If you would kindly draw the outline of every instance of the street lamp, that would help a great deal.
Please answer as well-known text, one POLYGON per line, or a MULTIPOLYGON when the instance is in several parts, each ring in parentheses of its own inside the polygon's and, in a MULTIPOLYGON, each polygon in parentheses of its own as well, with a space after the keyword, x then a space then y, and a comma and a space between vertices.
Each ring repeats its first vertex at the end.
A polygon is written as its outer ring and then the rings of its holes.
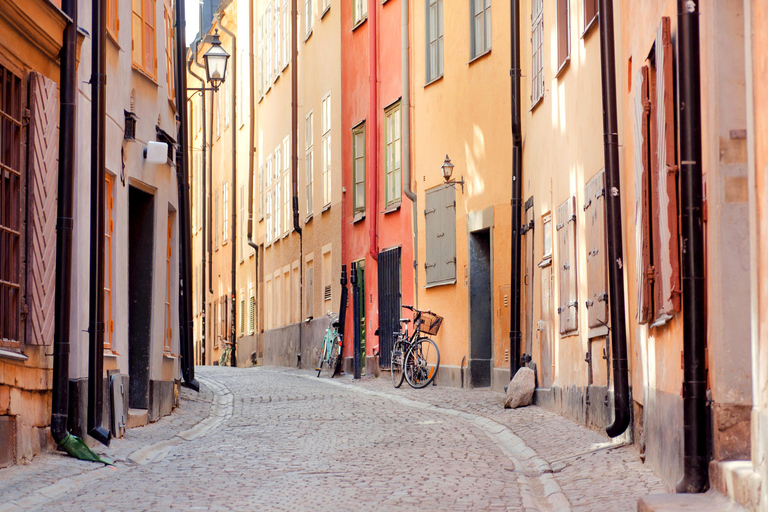
POLYGON ((211 46, 204 56, 206 75, 207 80, 214 88, 218 88, 221 82, 225 82, 227 63, 230 56, 221 45, 220 39, 216 28, 211 46))
POLYGON ((441 167, 441 171, 446 184, 452 186, 455 190, 455 185, 461 185, 462 194, 464 190, 463 188, 465 183, 462 176, 461 180, 457 181, 451 179, 454 167, 448 155, 446 153, 446 157, 441 167))

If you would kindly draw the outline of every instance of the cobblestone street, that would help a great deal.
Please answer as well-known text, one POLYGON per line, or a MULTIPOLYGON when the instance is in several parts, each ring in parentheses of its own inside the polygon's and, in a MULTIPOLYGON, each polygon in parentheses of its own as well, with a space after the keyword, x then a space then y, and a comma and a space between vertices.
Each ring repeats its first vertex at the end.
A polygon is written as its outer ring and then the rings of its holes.
POLYGON ((631 447, 609 444, 609 439, 535 406, 507 411, 500 406, 501 395, 487 390, 465 390, 430 386, 425 390, 394 389, 387 378, 361 380, 316 378, 313 372, 279 368, 248 369, 197 367, 202 393, 182 389, 181 405, 172 415, 146 427, 132 429, 102 452, 116 460, 114 468, 80 461, 55 452, 37 457, 31 464, 0 470, 0 512, 20 510, 374 510, 554 510, 610 511, 635 510, 637 497, 666 490, 631 447))

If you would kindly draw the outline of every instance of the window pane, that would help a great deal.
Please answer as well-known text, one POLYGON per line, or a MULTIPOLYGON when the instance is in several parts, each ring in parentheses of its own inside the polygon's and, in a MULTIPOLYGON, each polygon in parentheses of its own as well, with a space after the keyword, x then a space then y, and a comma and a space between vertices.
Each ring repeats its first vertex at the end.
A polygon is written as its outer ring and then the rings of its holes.
POLYGON ((484 33, 483 35, 484 22, 481 10, 480 13, 476 13, 474 17, 474 49, 473 56, 480 54, 483 50, 484 33))
POLYGON ((492 33, 491 26, 491 13, 490 0, 488 2, 484 18, 485 18, 485 44, 484 49, 487 50, 491 48, 492 33))

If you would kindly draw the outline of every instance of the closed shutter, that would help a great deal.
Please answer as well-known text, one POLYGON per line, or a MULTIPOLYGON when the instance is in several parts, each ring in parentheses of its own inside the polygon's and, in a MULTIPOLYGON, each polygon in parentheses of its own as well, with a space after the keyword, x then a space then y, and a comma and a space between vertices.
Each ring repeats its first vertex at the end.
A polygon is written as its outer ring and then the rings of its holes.
POLYGON ((308 316, 313 317, 314 315, 313 301, 314 291, 314 269, 312 265, 307 268, 306 279, 306 293, 305 297, 306 303, 306 309, 308 316))
POLYGON ((26 343, 32 345, 51 345, 54 335, 54 315, 50 314, 54 310, 55 286, 57 194, 58 134, 58 107, 56 83, 35 72, 31 72, 29 80, 30 102, 28 200, 27 204, 28 234, 28 315, 26 343))
POLYGON ((427 242, 426 247, 427 254, 425 264, 427 286, 454 283, 456 279, 456 212, 455 191, 453 187, 445 185, 427 191, 425 195, 425 211, 424 209, 427 242))
POLYGON ((578 309, 577 296, 577 279, 575 249, 575 197, 570 197, 557 208, 557 233, 559 256, 559 266, 558 270, 559 280, 559 293, 560 297, 558 311, 560 319, 560 333, 565 334, 576 330, 578 325, 577 313, 578 309))
POLYGON ((657 144, 656 161, 653 169, 656 192, 653 219, 657 221, 654 231, 654 242, 659 258, 655 260, 655 268, 656 318, 667 317, 680 310, 680 288, 678 235, 677 186, 677 167, 676 163, 673 51, 670 32, 670 18, 664 17, 658 29, 655 51, 656 67, 655 116, 657 144))
POLYGON ((653 271, 651 258, 650 197, 648 171, 650 154, 649 143, 649 117, 650 111, 648 71, 648 66, 643 66, 638 73, 635 82, 639 88, 635 93, 634 107, 635 125, 635 178, 636 214, 635 218, 636 270, 638 282, 637 294, 637 319, 640 324, 645 324, 653 319, 653 271))
POLYGON ((250 299, 249 322, 249 332, 253 335, 255 328, 255 307, 256 301, 254 296, 251 296, 250 299))
POLYGON ((607 302, 608 298, 607 279, 606 244, 605 193, 605 171, 601 171, 588 182, 585 189, 585 201, 584 206, 586 227, 587 263, 587 302, 588 326, 592 328, 607 324, 607 302))
POLYGON ((227 331, 228 331, 227 326, 228 315, 227 300, 227 296, 223 296, 220 300, 220 304, 221 312, 220 316, 221 322, 221 336, 222 340, 228 340, 227 331))

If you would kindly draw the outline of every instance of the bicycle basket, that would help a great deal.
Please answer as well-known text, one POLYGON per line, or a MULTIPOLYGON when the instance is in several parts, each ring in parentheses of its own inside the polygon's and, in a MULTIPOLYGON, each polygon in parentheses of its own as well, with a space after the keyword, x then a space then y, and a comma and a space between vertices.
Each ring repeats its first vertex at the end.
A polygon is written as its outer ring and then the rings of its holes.
POLYGON ((421 312, 420 315, 421 324, 420 327, 420 331, 425 334, 432 335, 437 335, 441 325, 443 321, 443 317, 433 313, 429 312, 421 312))

